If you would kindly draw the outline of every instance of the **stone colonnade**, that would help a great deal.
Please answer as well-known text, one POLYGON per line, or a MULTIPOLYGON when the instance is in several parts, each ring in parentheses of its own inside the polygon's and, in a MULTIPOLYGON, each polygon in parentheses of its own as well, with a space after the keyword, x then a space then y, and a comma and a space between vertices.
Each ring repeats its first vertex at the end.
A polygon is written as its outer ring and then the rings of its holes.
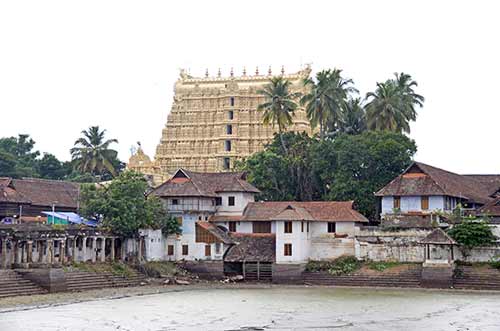
POLYGON ((17 238, 14 236, 0 236, 0 268, 23 267, 29 267, 39 265, 62 265, 71 262, 108 262, 122 260, 123 255, 122 248, 122 239, 112 236, 98 236, 76 235, 74 236, 53 237, 39 238, 17 238))

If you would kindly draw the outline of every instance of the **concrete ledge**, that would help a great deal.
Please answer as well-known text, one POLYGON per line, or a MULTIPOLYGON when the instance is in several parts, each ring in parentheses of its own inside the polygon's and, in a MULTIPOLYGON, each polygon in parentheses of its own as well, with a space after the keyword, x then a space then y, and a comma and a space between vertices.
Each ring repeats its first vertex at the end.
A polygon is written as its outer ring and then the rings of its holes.
POLYGON ((424 263, 422 270, 421 283, 421 287, 432 288, 453 288, 453 283, 454 265, 448 264, 436 264, 424 263))
POLYGON ((305 264, 273 264, 272 269, 273 279, 273 283, 282 284, 303 284, 304 282, 303 277, 303 273, 305 269, 305 264))
POLYGON ((62 268, 49 268, 45 269, 31 269, 15 270, 24 278, 29 280, 51 293, 58 292, 62 292, 67 291, 67 286, 65 274, 62 268))

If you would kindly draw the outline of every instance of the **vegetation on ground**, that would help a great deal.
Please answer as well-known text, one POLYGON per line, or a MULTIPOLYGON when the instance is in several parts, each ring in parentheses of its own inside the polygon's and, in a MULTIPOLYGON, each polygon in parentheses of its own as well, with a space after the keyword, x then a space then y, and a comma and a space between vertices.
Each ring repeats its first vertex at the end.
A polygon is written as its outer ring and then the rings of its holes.
POLYGON ((354 200, 359 211, 369 218, 375 217, 377 202, 373 193, 384 186, 408 167, 417 148, 414 141, 401 133, 382 131, 366 131, 360 134, 352 134, 342 133, 333 138, 321 140, 303 133, 286 132, 282 134, 281 138, 277 136, 263 151, 255 153, 244 161, 236 164, 237 169, 246 171, 248 180, 261 191, 257 199, 276 201, 294 200, 299 201, 326 200, 354 200), (281 139, 287 147, 286 153, 281 146, 281 139))
POLYGON ((377 262, 371 261, 373 262, 368 262, 367 265, 369 269, 377 271, 382 272, 388 269, 401 265, 401 263, 399 262, 377 262))
POLYGON ((73 262, 69 267, 65 267, 66 271, 75 270, 98 273, 110 273, 114 275, 128 278, 134 275, 134 271, 132 267, 126 264, 121 262, 101 263, 93 263, 77 262, 73 262))
POLYGON ((85 217, 102 220, 102 225, 110 229, 115 233, 128 237, 133 237, 137 235, 139 229, 144 228, 161 229, 164 234, 181 233, 177 220, 168 215, 159 198, 152 196, 145 197, 145 193, 148 189, 148 185, 143 175, 132 171, 126 171, 122 173, 106 187, 98 187, 92 184, 83 185, 81 191, 81 214, 85 217))
POLYGON ((360 269, 362 265, 362 262, 358 260, 353 256, 343 256, 331 261, 309 261, 304 269, 307 271, 314 272, 325 271, 335 276, 351 274, 360 269))

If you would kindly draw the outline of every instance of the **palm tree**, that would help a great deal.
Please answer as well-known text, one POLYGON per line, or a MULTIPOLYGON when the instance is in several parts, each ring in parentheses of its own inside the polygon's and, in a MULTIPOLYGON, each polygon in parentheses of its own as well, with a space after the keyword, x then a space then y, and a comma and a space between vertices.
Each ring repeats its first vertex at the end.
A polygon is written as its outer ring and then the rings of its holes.
POLYGON ((300 95, 290 91, 291 82, 280 76, 269 79, 271 83, 267 85, 262 89, 256 92, 266 97, 266 101, 257 107, 257 111, 263 111, 263 123, 266 124, 278 125, 278 132, 283 150, 287 154, 287 149, 283 140, 282 134, 284 130, 293 123, 292 116, 299 105, 294 101, 300 95))
POLYGON ((361 102, 361 98, 350 98, 346 104, 342 112, 342 117, 340 123, 339 131, 344 132, 350 134, 358 134, 366 130, 366 122, 365 111, 361 102))
POLYGON ((304 80, 304 84, 309 92, 303 95, 300 101, 304 106, 312 127, 317 127, 319 124, 320 132, 320 138, 323 139, 327 130, 334 132, 337 130, 340 124, 342 111, 347 101, 348 97, 351 93, 357 93, 357 90, 352 86, 353 82, 351 79, 344 79, 341 75, 342 70, 336 69, 331 70, 324 70, 316 74, 316 80, 308 78, 304 80))
POLYGON ((70 151, 76 168, 78 171, 90 173, 94 175, 102 174, 103 171, 108 171, 113 177, 116 176, 116 170, 112 163, 117 156, 117 151, 108 148, 111 143, 118 143, 117 139, 111 139, 105 140, 105 130, 100 131, 98 126, 92 126, 87 130, 82 131, 83 136, 75 141, 74 146, 70 151))
POLYGON ((416 120, 417 114, 414 106, 423 107, 424 97, 416 93, 412 88, 418 84, 410 78, 411 76, 403 73, 399 74, 395 73, 396 78, 388 80, 383 83, 377 83, 377 89, 373 92, 368 93, 366 97, 369 101, 366 106, 367 125, 369 129, 376 130, 386 130, 410 133, 410 128, 409 122, 416 120))

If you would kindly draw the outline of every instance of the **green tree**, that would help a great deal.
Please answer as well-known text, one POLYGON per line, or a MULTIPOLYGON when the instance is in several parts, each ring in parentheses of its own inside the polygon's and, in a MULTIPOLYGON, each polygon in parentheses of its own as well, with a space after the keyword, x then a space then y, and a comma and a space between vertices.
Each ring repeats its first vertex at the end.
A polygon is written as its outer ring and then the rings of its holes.
POLYGON ((0 162, 4 164, 5 168, 0 166, 0 176, 5 176, 17 178, 26 177, 38 177, 38 174, 35 168, 37 157, 41 154, 37 151, 33 151, 35 141, 26 134, 19 134, 18 137, 9 137, 0 139, 0 162))
POLYGON ((456 224, 449 230, 448 229, 448 234, 458 243, 462 246, 463 250, 468 251, 475 247, 488 246, 494 244, 497 238, 493 234, 491 228, 486 221, 477 220, 473 219, 468 219, 464 218, 460 223, 456 224))
POLYGON ((64 179, 67 174, 68 176, 68 170, 63 163, 58 160, 54 155, 48 153, 44 153, 42 158, 37 160, 36 164, 36 168, 38 173, 41 178, 52 179, 61 180, 59 179, 64 179))
POLYGON ((257 111, 263 111, 263 123, 266 124, 278 125, 278 134, 280 138, 282 148, 286 152, 287 148, 282 138, 282 134, 284 130, 293 123, 292 118, 293 115, 298 106, 295 100, 299 97, 298 93, 290 92, 291 82, 280 76, 278 77, 271 78, 270 83, 256 92, 266 97, 266 101, 257 107, 257 111))
POLYGON ((143 175, 129 171, 125 171, 118 176, 106 187, 95 186, 97 184, 86 184, 82 186, 81 195, 81 213, 86 217, 97 219, 102 219, 102 225, 109 228, 114 232, 121 235, 129 237, 136 236, 140 228, 146 228, 161 229, 167 233, 177 232, 180 230, 172 222, 172 218, 168 216, 159 198, 152 196, 146 198, 145 194, 148 188, 147 183, 143 175))
POLYGON ((385 130, 410 133, 410 122, 416 120, 417 112, 416 114, 415 106, 423 107, 424 98, 416 93, 413 88, 418 84, 412 80, 410 75, 402 73, 401 74, 395 73, 396 78, 388 80, 382 83, 378 83, 375 92, 369 92, 366 98, 368 102, 366 105, 367 125, 370 130, 385 130))
POLYGON ((339 125, 339 131, 344 133, 351 134, 359 134, 366 130, 366 120, 364 108, 361 103, 361 99, 357 98, 353 99, 350 99, 346 102, 344 107, 339 125))
POLYGON ((72 159, 74 163, 75 169, 83 173, 87 172, 95 176, 101 176, 107 172, 109 172, 114 178, 117 174, 117 171, 113 163, 117 158, 117 152, 109 147, 112 143, 117 143, 117 139, 109 139, 105 140, 105 134, 106 130, 100 130, 98 126, 93 126, 86 130, 82 131, 83 137, 76 140, 74 146, 71 150, 72 159))
POLYGON ((312 127, 314 128, 319 125, 320 133, 320 138, 324 140, 325 131, 336 132, 340 125, 342 120, 342 112, 346 105, 349 95, 358 92, 353 86, 353 80, 343 78, 341 74, 342 70, 336 69, 331 70, 325 70, 321 71, 316 74, 316 79, 308 78, 304 80, 304 84, 309 92, 301 96, 300 104, 304 106, 312 127))

